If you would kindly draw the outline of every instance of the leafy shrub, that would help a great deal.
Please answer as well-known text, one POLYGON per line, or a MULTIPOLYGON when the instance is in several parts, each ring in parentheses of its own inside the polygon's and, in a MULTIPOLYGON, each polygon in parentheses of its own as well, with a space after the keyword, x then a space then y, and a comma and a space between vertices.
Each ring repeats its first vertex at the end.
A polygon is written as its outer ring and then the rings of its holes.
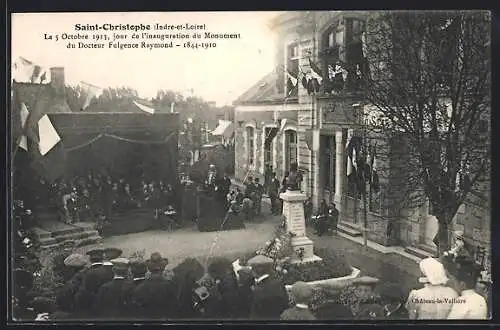
POLYGON ((302 281, 307 282, 341 277, 349 275, 352 273, 352 268, 342 254, 335 254, 323 249, 317 249, 314 253, 323 259, 320 261, 301 264, 291 264, 283 266, 286 272, 282 273, 282 279, 285 285, 290 285, 298 281, 302 281))

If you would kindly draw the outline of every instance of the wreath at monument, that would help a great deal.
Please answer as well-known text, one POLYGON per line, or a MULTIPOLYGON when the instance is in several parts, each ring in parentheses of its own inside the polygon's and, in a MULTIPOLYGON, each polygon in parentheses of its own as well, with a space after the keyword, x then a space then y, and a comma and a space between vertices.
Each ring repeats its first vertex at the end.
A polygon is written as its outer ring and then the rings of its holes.
POLYGON ((285 218, 283 222, 276 228, 272 239, 268 241, 259 249, 246 255, 240 259, 240 264, 246 264, 246 261, 257 255, 264 255, 274 260, 274 269, 285 285, 290 285, 300 281, 308 282, 341 277, 352 274, 352 268, 343 255, 324 249, 314 249, 314 253, 323 260, 304 263, 291 263, 291 255, 300 253, 300 251, 294 251, 291 242, 293 235, 291 232, 287 231, 285 218))

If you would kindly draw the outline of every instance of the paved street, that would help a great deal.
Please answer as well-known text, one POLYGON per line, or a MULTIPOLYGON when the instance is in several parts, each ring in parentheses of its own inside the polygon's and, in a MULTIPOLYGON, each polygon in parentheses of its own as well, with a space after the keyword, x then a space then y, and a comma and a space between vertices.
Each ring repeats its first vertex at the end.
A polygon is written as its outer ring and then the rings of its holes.
MULTIPOLYGON (((124 255, 128 256, 137 251, 145 251, 146 256, 157 250, 170 259, 170 267, 174 266, 185 258, 194 256, 203 262, 217 236, 217 232, 200 232, 194 227, 171 232, 157 231, 151 231, 105 238, 101 246, 106 247, 118 247, 124 251, 124 255)), ((308 230, 308 235, 314 242, 316 247, 325 248, 336 253, 342 253, 354 267, 361 269, 363 274, 375 276, 384 281, 399 283, 406 292, 417 285, 417 278, 419 274, 418 265, 414 262, 392 254, 384 254, 371 249, 366 249, 361 245, 340 236, 328 236, 318 237, 308 230)), ((224 255, 232 258, 257 248, 261 246, 264 242, 272 237, 274 229, 279 222, 279 216, 272 216, 268 213, 261 221, 247 224, 246 230, 221 231, 219 238, 213 251, 213 255, 224 255)), ((89 251, 93 246, 81 247, 80 252, 89 251)), ((267 211, 267 204, 263 204, 263 209, 267 211)))

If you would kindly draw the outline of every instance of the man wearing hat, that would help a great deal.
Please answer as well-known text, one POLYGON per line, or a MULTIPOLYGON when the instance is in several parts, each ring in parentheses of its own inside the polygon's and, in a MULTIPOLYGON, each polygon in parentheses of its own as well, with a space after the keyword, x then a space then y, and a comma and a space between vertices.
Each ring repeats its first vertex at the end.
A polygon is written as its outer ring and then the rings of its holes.
POLYGON ((53 262, 53 271, 61 280, 65 282, 69 280, 74 274, 68 273, 68 267, 64 264, 64 260, 70 255, 75 247, 76 243, 74 240, 68 240, 62 243, 62 252, 54 257, 53 262))
POLYGON ((262 184, 260 182, 259 178, 255 178, 254 189, 254 199, 253 197, 254 205, 254 211, 255 215, 259 216, 261 213, 262 198, 264 193, 264 188, 262 184))
POLYGON ((354 307, 358 309, 357 311, 353 311, 357 318, 364 319, 377 319, 381 316, 379 311, 384 309, 382 306, 376 306, 378 302, 376 298, 378 297, 375 293, 375 288, 379 280, 376 278, 368 276, 363 276, 353 280, 352 283, 355 288, 355 293, 357 300, 358 305, 354 307))
POLYGON ((88 261, 86 257, 80 254, 73 254, 64 259, 64 265, 69 269, 68 274, 72 273, 73 275, 61 288, 57 290, 56 295, 56 302, 59 307, 65 311, 70 312, 74 311, 74 302, 75 296, 79 288, 83 281, 85 271, 88 261))
POLYGON ((121 319, 129 317, 125 299, 126 295, 130 290, 131 282, 127 280, 129 265, 129 260, 125 258, 117 258, 110 261, 113 265, 112 269, 114 273, 114 276, 112 280, 102 285, 99 290, 94 300, 94 315, 100 318, 111 319, 121 319))
POLYGON ((274 260, 262 255, 258 255, 247 261, 247 263, 252 269, 255 279, 255 284, 253 292, 251 314, 251 319, 272 320, 279 320, 281 314, 288 306, 289 299, 288 294, 283 283, 272 275, 274 260))
POLYGON ((131 296, 134 306, 141 318, 156 320, 166 320, 175 316, 176 300, 176 292, 172 283, 163 277, 163 272, 168 263, 168 259, 162 257, 160 253, 156 252, 151 254, 150 258, 146 261, 146 265, 152 276, 146 279, 134 289, 131 296))
POLYGON ((131 318, 137 318, 141 316, 138 314, 136 306, 134 305, 133 296, 134 291, 140 284, 144 282, 146 278, 147 268, 146 264, 143 260, 139 259, 131 259, 129 264, 130 266, 130 270, 132 277, 132 279, 125 293, 125 302, 127 311, 131 318))
POLYGON ((395 320, 405 320, 409 319, 408 311, 406 309, 404 305, 407 296, 402 291, 400 285, 392 283, 384 283, 377 291, 379 292, 382 301, 384 305, 384 315, 386 319, 395 320))
POLYGON ((112 269, 104 266, 105 251, 101 249, 96 249, 87 252, 91 265, 85 273, 82 283, 75 297, 75 302, 78 313, 82 313, 82 317, 91 316, 91 309, 93 302, 95 296, 102 285, 112 280, 114 276, 112 269))
POLYGON ((294 283, 291 289, 291 293, 295 306, 287 309, 282 313, 280 319, 283 320, 315 320, 316 318, 312 313, 309 308, 309 303, 311 298, 313 294, 313 290, 311 286, 304 282, 301 281, 294 283))
POLYGON ((460 296, 452 301, 452 307, 450 312, 448 315, 448 319, 456 319, 460 320, 469 319, 485 320, 488 319, 488 309, 485 299, 475 291, 477 281, 480 276, 480 269, 473 259, 463 257, 458 257, 455 261, 455 267, 452 268, 449 273, 450 280, 449 285, 453 287, 456 291, 460 293, 460 296))

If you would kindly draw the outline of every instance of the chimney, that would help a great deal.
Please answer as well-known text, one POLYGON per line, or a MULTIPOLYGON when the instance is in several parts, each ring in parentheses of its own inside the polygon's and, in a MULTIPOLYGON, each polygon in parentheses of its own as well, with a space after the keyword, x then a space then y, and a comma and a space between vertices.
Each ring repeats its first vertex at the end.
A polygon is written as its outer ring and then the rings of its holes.
POLYGON ((52 67, 51 69, 50 67, 51 79, 51 85, 54 89, 56 93, 56 95, 64 95, 65 93, 65 82, 64 67, 52 67))
POLYGON ((54 67, 50 68, 51 78, 50 84, 53 90, 53 94, 49 105, 47 108, 47 113, 67 113, 72 112, 69 106, 66 101, 65 77, 64 74, 64 67, 54 67))

